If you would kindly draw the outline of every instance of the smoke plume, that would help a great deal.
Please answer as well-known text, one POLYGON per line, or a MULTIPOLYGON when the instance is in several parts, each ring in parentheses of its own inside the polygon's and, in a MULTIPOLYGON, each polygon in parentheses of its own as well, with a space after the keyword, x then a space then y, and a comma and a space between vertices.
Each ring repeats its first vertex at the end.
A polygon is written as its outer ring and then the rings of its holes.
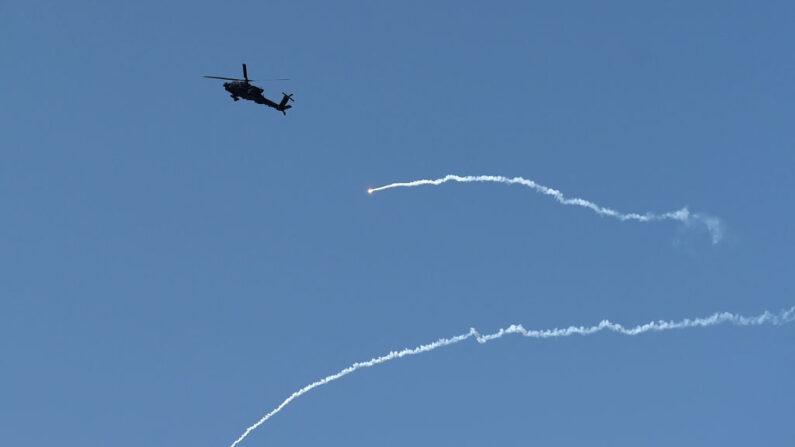
POLYGON ((723 235, 723 226, 720 220, 716 218, 690 212, 686 207, 678 210, 659 214, 649 212, 645 213, 624 213, 610 208, 604 207, 590 201, 580 198, 567 198, 560 191, 537 183, 531 180, 520 177, 511 177, 486 175, 470 176, 447 175, 437 179, 424 179, 407 182, 398 182, 375 188, 368 189, 368 194, 389 189, 403 187, 413 187, 425 185, 432 185, 437 186, 450 181, 463 183, 480 182, 488 182, 508 184, 519 184, 530 188, 540 193, 551 196, 561 204, 577 206, 587 208, 599 215, 610 217, 623 221, 632 220, 642 222, 669 220, 679 221, 688 224, 696 222, 704 225, 711 235, 713 245, 718 243, 723 235))
POLYGON ((473 328, 463 334, 448 338, 443 338, 431 343, 388 353, 388 354, 365 361, 357 362, 338 372, 316 381, 296 391, 258 421, 246 429, 244 433, 230 445, 234 447, 246 438, 250 433, 279 412, 292 401, 311 390, 341 378, 357 370, 374 366, 395 359, 427 352, 464 341, 471 338, 482 344, 502 337, 509 334, 518 334, 528 338, 540 339, 566 337, 574 335, 590 335, 606 330, 629 336, 634 336, 649 332, 658 332, 679 329, 713 326, 728 323, 738 326, 756 326, 766 324, 780 325, 793 321, 795 317, 795 306, 776 315, 766 311, 760 315, 748 317, 728 312, 716 313, 707 317, 691 319, 687 318, 679 321, 652 321, 638 326, 630 327, 604 320, 594 326, 571 326, 564 328, 537 330, 528 330, 518 323, 492 333, 483 335, 473 328))

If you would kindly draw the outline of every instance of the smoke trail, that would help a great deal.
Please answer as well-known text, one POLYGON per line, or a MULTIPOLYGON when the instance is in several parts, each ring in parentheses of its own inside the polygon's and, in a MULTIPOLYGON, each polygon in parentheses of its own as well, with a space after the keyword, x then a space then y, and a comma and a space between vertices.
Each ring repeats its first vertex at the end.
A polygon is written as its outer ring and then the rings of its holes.
POLYGON ((470 176, 446 175, 445 177, 434 179, 425 179, 408 182, 398 182, 375 188, 370 188, 366 191, 370 194, 379 191, 400 187, 412 187, 424 185, 432 185, 436 186, 451 181, 463 183, 478 182, 491 182, 507 184, 520 184, 543 194, 551 196, 561 204, 585 207, 600 215, 616 218, 622 221, 632 220, 644 222, 663 220, 676 220, 687 224, 692 221, 697 221, 704 224, 711 235, 713 244, 718 243, 723 236, 723 227, 719 219, 692 213, 685 207, 679 210, 661 214, 647 213, 643 214, 635 213, 623 213, 607 207, 603 207, 587 200, 579 198, 567 198, 559 191, 524 178, 486 175, 470 176))
POLYGON ((598 324, 590 327, 578 326, 541 330, 527 330, 521 325, 515 324, 490 334, 482 335, 472 327, 467 333, 448 338, 443 338, 431 343, 412 348, 407 348, 400 351, 392 351, 385 355, 361 362, 357 362, 338 372, 310 384, 293 393, 279 405, 246 430, 230 447, 234 447, 244 439, 254 430, 280 411, 295 399, 315 388, 336 380, 359 369, 375 366, 393 359, 428 352, 438 348, 455 344, 473 337, 481 344, 500 338, 507 334, 520 334, 525 337, 539 339, 565 337, 576 335, 590 335, 605 330, 625 335, 633 336, 645 333, 697 327, 705 327, 728 323, 740 326, 752 326, 766 324, 781 325, 795 320, 795 306, 776 315, 766 311, 760 315, 749 317, 727 312, 716 313, 708 317, 682 320, 677 322, 659 320, 628 328, 604 319, 598 324))

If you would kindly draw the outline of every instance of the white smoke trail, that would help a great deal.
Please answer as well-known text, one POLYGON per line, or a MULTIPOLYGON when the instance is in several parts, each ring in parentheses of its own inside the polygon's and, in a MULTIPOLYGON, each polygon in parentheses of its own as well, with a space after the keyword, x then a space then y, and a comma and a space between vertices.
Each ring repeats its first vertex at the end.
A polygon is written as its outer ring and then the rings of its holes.
POLYGON ((426 185, 432 185, 436 186, 451 181, 463 183, 478 182, 490 182, 508 184, 520 184, 543 194, 553 196, 560 204, 585 207, 600 215, 616 218, 622 221, 632 220, 644 222, 663 220, 673 220, 688 223, 692 220, 698 221, 704 224, 711 235, 713 244, 718 243, 723 235, 723 228, 719 219, 691 213, 686 207, 676 211, 658 214, 648 212, 644 214, 634 213, 623 213, 607 207, 603 207, 587 200, 579 198, 567 198, 559 191, 524 178, 486 175, 470 176, 447 175, 437 179, 424 179, 408 182, 398 182, 375 188, 370 188, 366 191, 370 194, 379 191, 401 187, 412 187, 426 185))
POLYGON ((578 326, 541 330, 527 330, 521 325, 515 324, 490 334, 482 335, 472 327, 467 333, 448 338, 443 338, 431 343, 388 353, 370 360, 356 363, 336 373, 314 382, 293 393, 279 405, 246 430, 230 447, 234 447, 244 439, 254 430, 280 411, 295 399, 315 388, 336 380, 359 369, 375 366, 393 359, 427 352, 438 348, 455 344, 473 337, 481 344, 502 337, 507 334, 520 334, 525 337, 538 339, 564 337, 575 335, 589 335, 605 330, 611 331, 626 335, 633 336, 653 331, 655 332, 696 327, 706 327, 726 323, 742 326, 752 326, 766 324, 781 325, 795 320, 795 306, 778 314, 767 312, 751 317, 726 312, 716 313, 706 318, 686 319, 677 322, 658 320, 626 329, 623 325, 604 320, 598 324, 590 327, 578 326))

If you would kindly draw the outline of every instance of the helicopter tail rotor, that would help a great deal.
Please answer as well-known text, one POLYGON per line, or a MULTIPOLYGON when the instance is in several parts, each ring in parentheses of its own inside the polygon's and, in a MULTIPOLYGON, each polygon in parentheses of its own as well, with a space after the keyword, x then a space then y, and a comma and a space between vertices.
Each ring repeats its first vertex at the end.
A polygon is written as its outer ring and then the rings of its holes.
POLYGON ((288 101, 293 101, 294 103, 294 99, 292 98, 293 94, 289 94, 289 95, 283 92, 282 91, 283 97, 279 105, 279 107, 284 109, 292 107, 288 105, 287 106, 288 101))

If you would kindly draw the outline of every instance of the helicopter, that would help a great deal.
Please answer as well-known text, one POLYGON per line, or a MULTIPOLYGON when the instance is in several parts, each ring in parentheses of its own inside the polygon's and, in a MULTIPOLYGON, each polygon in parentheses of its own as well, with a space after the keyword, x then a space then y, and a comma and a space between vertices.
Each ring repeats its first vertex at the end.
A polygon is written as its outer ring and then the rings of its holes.
MULTIPOLYGON (((223 85, 235 102, 241 98, 271 107, 282 112, 286 117, 286 110, 292 107, 288 102, 293 101, 292 94, 287 94, 282 91, 283 97, 281 101, 277 103, 263 96, 263 89, 251 84, 251 81, 256 81, 248 79, 246 64, 242 64, 244 79, 213 76, 203 76, 206 78, 226 80, 234 82, 225 82, 223 85)), ((289 80, 286 78, 267 79, 270 80, 289 80)))

